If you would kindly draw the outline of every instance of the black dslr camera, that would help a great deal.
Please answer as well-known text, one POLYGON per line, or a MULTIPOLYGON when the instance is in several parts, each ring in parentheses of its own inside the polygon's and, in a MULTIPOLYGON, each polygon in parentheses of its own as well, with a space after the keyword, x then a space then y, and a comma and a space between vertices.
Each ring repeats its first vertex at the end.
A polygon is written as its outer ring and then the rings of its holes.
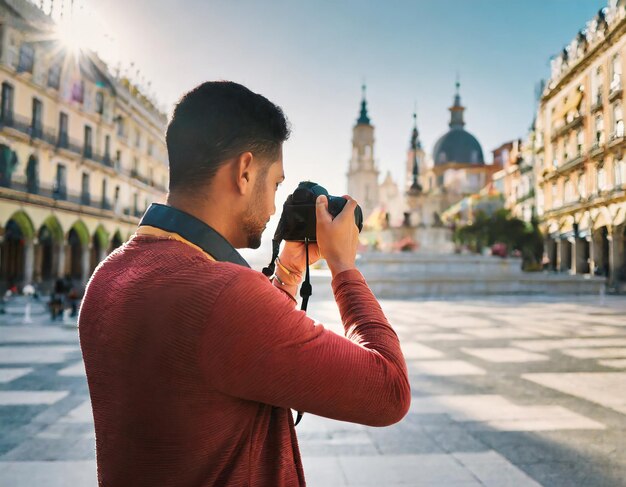
MULTIPOLYGON (((311 181, 304 181, 299 184, 292 194, 288 196, 283 206, 283 210, 272 242, 273 252, 271 264, 262 271, 270 277, 274 271, 274 262, 279 253, 280 241, 316 242, 316 200, 318 196, 325 195, 328 199, 328 210, 334 219, 343 209, 348 200, 342 197, 330 196, 325 188, 311 181)), ((361 208, 357 205, 354 214, 356 224, 360 232, 363 226, 363 216, 361 208)))
MULTIPOLYGON (((316 242, 316 200, 318 196, 325 195, 328 199, 328 211, 334 218, 341 212, 347 202, 346 198, 329 195, 325 188, 313 182, 307 181, 300 183, 294 192, 288 196, 283 206, 283 211, 273 240, 298 241, 316 242)), ((361 208, 357 206, 355 210, 355 223, 361 232, 363 223, 363 216, 361 208)))

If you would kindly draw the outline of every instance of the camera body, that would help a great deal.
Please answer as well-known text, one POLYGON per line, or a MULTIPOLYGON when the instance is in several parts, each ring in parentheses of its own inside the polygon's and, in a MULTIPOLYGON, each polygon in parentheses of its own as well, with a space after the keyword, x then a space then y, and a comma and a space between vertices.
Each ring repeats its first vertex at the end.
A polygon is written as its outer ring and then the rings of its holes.
MULTIPOLYGON (((292 194, 288 196, 283 206, 283 211, 273 240, 298 241, 316 242, 316 200, 318 196, 325 195, 328 199, 328 212, 335 218, 343 209, 348 200, 342 197, 330 196, 325 188, 311 181, 304 181, 299 184, 292 194)), ((360 232, 363 226, 363 216, 361 208, 357 205, 354 214, 355 222, 360 232)))

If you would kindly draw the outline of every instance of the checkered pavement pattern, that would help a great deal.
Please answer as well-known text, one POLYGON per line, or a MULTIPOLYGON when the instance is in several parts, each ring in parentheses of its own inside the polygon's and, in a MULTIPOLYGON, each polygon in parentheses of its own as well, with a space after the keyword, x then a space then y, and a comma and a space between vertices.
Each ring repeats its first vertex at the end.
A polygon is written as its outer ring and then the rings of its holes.
MULTIPOLYGON (((315 487, 354 486, 491 486, 495 487, 570 486, 612 487, 626 484, 626 298, 609 296, 565 298, 517 297, 436 301, 382 301, 383 309, 401 339, 408 364, 412 388, 412 407, 405 420, 388 428, 374 428, 335 421, 306 414, 297 429, 308 485, 315 487)), ((92 415, 75 324, 70 317, 53 324, 41 306, 31 309, 30 323, 25 323, 19 305, 0 317, 0 486, 96 486, 92 415)), ((311 316, 337 332, 342 331, 335 302, 314 297, 309 307, 311 316)))

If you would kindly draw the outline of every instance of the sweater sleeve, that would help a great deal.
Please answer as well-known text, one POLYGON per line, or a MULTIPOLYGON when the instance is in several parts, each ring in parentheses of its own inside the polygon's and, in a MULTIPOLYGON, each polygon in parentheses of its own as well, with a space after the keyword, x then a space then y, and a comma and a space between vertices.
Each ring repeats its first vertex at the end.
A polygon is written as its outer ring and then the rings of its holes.
POLYGON ((400 420, 408 411, 411 396, 407 370, 398 339, 359 271, 353 270, 342 272, 333 280, 332 285, 347 336, 341 336, 316 323, 302 311, 294 309, 293 302, 258 273, 246 270, 237 275, 221 292, 210 313, 201 345, 200 363, 208 382, 219 391, 232 396, 336 419, 376 426, 390 425, 400 420))

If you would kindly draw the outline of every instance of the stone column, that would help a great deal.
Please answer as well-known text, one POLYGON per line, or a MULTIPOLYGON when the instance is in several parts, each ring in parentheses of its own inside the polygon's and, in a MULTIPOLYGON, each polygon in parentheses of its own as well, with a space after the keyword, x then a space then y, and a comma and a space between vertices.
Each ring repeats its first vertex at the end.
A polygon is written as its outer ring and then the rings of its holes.
POLYGON ((91 243, 82 247, 82 254, 81 258, 82 262, 82 269, 81 284, 84 285, 86 284, 90 276, 90 260, 92 244, 91 243))
POLYGON ((65 274, 66 249, 66 243, 60 242, 56 248, 57 254, 56 265, 57 263, 56 272, 56 278, 63 278, 65 274))
POLYGON ((564 260, 564 247, 566 244, 566 239, 557 239, 556 242, 556 272, 562 272, 566 268, 566 264, 564 260))
POLYGON ((624 237, 623 232, 619 231, 618 227, 610 226, 608 228, 609 232, 607 238, 609 241, 609 274, 608 285, 613 286, 617 285, 618 279, 618 272, 620 271, 624 261, 624 237))
POLYGON ((33 282, 34 269, 35 247, 36 239, 26 239, 24 247, 24 278, 23 285, 30 284, 33 282))
POLYGON ((42 281, 42 276, 43 252, 43 248, 42 244, 38 242, 35 246, 34 257, 34 278, 33 276, 34 281, 38 283, 42 281))
POLYGON ((600 270, 603 264, 602 259, 602 237, 600 232, 594 232, 590 238, 590 258, 591 272, 594 276, 596 268, 600 270))
POLYGON ((588 265, 587 258, 585 254, 585 249, 587 242, 585 238, 576 238, 574 244, 572 255, 572 274, 585 274, 588 270, 588 265))

